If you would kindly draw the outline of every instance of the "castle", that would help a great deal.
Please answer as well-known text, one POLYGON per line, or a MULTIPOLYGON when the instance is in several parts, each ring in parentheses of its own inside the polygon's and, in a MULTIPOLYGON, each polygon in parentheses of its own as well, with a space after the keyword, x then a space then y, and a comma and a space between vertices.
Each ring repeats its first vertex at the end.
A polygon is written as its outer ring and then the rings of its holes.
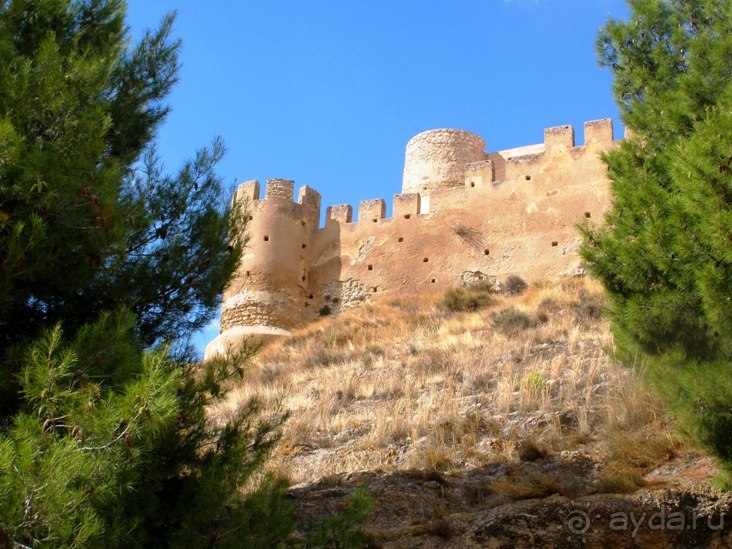
POLYGON ((583 146, 575 146, 574 129, 567 125, 544 130, 544 143, 487 154, 484 139, 464 130, 441 129, 422 132, 407 143, 401 194, 394 195, 392 217, 387 219, 385 199, 364 200, 359 204, 357 221, 349 204, 327 207, 325 226, 320 228, 321 196, 307 185, 299 188, 297 202, 293 202, 294 181, 282 179, 268 179, 263 199, 257 180, 240 184, 233 200, 245 202, 253 217, 247 229, 251 237, 237 271, 224 292, 221 315, 221 334, 206 347, 208 357, 247 336, 288 335, 293 327, 326 312, 335 312, 386 295, 409 292, 434 292, 483 279, 496 280, 515 273, 528 280, 567 275, 579 272, 577 223, 601 221, 609 204, 609 183, 600 154, 615 146, 611 119, 585 122, 583 146))

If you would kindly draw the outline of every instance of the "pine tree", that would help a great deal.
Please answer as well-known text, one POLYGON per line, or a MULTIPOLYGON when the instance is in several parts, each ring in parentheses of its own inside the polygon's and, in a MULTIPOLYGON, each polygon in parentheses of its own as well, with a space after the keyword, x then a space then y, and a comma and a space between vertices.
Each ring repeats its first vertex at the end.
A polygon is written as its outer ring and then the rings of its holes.
POLYGON ((94 319, 100 309, 112 309, 123 300, 138 317, 140 335, 146 345, 202 327, 211 319, 218 294, 238 258, 225 247, 228 214, 222 206, 222 183, 213 170, 225 151, 218 139, 173 176, 162 173, 152 145, 154 132, 169 110, 163 101, 177 80, 179 41, 171 39, 172 15, 166 17, 157 31, 147 33, 135 47, 128 47, 122 0, 56 1, 16 0, 0 4, 0 344, 4 349, 33 338, 59 320, 74 329, 94 319))
POLYGON ((632 136, 604 157, 612 184, 613 204, 602 229, 582 228, 584 239, 582 253, 591 270, 606 286, 613 332, 624 360, 646 366, 649 377, 676 413, 684 429, 732 465, 732 387, 730 383, 732 347, 732 120, 732 3, 728 0, 630 0, 630 21, 610 20, 601 31, 597 46, 601 64, 610 67, 614 76, 613 90, 624 121, 632 136))
POLYGON ((163 173, 154 150, 154 133, 169 111, 164 100, 177 79, 179 42, 171 37, 173 15, 131 47, 124 21, 126 4, 121 0, 11 0, 0 3, 0 546, 206 546, 211 545, 272 546, 291 528, 280 482, 264 479, 258 490, 243 495, 242 488, 260 468, 275 443, 285 413, 261 409, 255 401, 215 425, 206 412, 224 397, 231 380, 242 376, 251 348, 201 365, 174 347, 213 316, 217 298, 238 260, 245 213, 229 210, 215 168, 225 150, 218 139, 173 175, 163 173))

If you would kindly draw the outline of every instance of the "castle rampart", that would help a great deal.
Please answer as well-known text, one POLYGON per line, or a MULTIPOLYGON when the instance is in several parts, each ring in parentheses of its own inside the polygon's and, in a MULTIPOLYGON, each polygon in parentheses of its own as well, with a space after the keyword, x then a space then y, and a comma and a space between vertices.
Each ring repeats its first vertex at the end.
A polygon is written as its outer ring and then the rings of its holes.
POLYGON ((407 146, 402 193, 393 196, 392 217, 386 218, 386 201, 381 198, 361 201, 355 221, 351 204, 328 206, 325 227, 319 227, 320 195, 310 187, 300 188, 297 202, 293 202, 294 182, 280 179, 268 180, 263 200, 256 180, 244 183, 238 189, 234 200, 248 200, 253 217, 248 230, 252 236, 236 274, 224 293, 220 335, 207 349, 207 356, 247 334, 283 334, 304 321, 317 318, 319 310, 335 312, 386 295, 408 292, 436 292, 483 278, 496 280, 515 273, 528 280, 573 274, 579 269, 577 224, 601 222, 609 203, 609 184, 600 154, 615 146, 611 120, 588 121, 584 128, 584 145, 576 146, 571 125, 545 129, 543 143, 487 154, 481 137, 461 130, 435 130, 417 135, 407 146))

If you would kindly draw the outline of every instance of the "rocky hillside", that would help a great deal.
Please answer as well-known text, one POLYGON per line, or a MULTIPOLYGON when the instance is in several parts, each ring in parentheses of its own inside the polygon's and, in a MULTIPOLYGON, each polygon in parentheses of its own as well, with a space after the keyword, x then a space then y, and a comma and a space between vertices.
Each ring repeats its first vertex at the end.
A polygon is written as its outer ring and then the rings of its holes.
POLYGON ((605 545, 667 547, 725 543, 723 523, 731 501, 710 486, 715 470, 714 461, 676 439, 674 427, 650 392, 634 374, 608 358, 613 342, 601 313, 603 305, 600 288, 591 280, 580 277, 524 288, 514 280, 499 294, 480 291, 395 299, 324 318, 289 338, 269 345, 257 358, 248 377, 225 406, 213 411, 220 418, 255 396, 264 401, 266 410, 281 406, 293 412, 270 468, 289 479, 302 526, 341 506, 355 489, 365 484, 375 499, 375 510, 365 527, 373 546, 590 547, 605 545))

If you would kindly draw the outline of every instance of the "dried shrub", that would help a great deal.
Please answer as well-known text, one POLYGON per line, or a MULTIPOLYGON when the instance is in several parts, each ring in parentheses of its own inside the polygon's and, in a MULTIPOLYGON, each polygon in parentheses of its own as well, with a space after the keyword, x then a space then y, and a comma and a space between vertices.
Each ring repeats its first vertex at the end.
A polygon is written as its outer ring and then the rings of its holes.
POLYGON ((318 314, 321 316, 327 316, 331 314, 331 310, 330 306, 326 304, 327 305, 324 305, 319 309, 318 314))
POLYGON ((457 312, 463 312, 474 311, 494 305, 497 302, 493 296, 493 285, 488 281, 482 281, 468 286, 448 289, 445 293, 441 302, 442 307, 450 311, 457 312))
POLYGON ((610 434, 608 438, 608 454, 610 459, 620 464, 635 467, 639 469, 649 469, 657 466, 673 458, 677 454, 678 441, 673 437, 665 433, 653 434, 649 436, 642 433, 615 432, 610 434))
POLYGON ((430 444, 424 447, 420 447, 413 457, 413 466, 423 470, 425 474, 432 473, 442 473, 454 466, 455 462, 451 450, 440 444, 430 444))
POLYGON ((519 444, 517 448, 518 457, 521 461, 528 462, 534 462, 548 457, 548 451, 540 446, 532 439, 526 439, 519 444))
POLYGON ((507 335, 516 335, 522 331, 532 327, 534 323, 529 315, 514 308, 508 308, 490 315, 495 329, 507 335))
POLYGON ((528 284, 520 277, 516 275, 511 275, 504 281, 501 287, 504 294, 509 295, 519 295, 525 291, 528 287, 528 284))
POLYGON ((552 298, 545 298, 538 304, 537 310, 543 311, 549 313, 553 313, 558 312, 561 308, 560 304, 556 300, 552 298))
POLYGON ((543 498, 553 494, 565 495, 565 488, 553 477, 546 474, 536 473, 532 473, 523 477, 503 478, 496 482, 494 488, 496 493, 516 499, 543 498))
POLYGON ((639 471, 633 467, 620 465, 610 467, 599 479, 597 485, 597 491, 600 493, 618 493, 622 494, 634 492, 640 488, 644 487, 646 483, 639 471))
POLYGON ((570 306, 575 315, 577 322, 584 322, 597 320, 601 318, 603 314, 605 303, 604 297, 598 293, 589 293, 582 291, 579 295, 579 300, 570 306))
POLYGON ((452 227, 454 234, 469 246, 479 251, 484 248, 484 245, 481 233, 478 229, 465 225, 456 225, 452 227))

